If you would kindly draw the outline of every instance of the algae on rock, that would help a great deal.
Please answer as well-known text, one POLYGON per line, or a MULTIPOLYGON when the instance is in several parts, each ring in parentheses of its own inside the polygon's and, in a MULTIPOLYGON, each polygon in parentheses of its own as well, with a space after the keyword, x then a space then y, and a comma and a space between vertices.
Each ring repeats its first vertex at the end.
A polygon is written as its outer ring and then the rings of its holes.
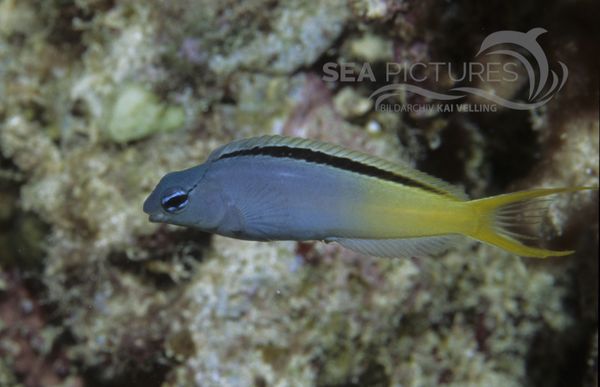
POLYGON ((168 132, 181 127, 184 123, 185 116, 182 108, 171 106, 163 106, 158 103, 156 96, 139 86, 133 85, 123 88, 116 99, 107 125, 107 130, 110 138, 119 143, 141 139, 159 131, 168 132))

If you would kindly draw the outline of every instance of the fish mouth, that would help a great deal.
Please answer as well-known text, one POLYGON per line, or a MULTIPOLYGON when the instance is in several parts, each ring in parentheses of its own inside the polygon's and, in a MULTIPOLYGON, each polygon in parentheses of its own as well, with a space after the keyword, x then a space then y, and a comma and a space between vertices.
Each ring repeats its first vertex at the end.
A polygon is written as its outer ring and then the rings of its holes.
POLYGON ((149 221, 154 223, 158 223, 163 221, 163 215, 161 214, 150 214, 149 217, 149 221))

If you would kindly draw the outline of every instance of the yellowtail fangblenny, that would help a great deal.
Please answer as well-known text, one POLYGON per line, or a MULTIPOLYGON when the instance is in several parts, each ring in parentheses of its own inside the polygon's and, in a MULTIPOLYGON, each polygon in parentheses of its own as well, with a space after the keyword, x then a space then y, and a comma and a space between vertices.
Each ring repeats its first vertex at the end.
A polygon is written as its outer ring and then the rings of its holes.
POLYGON ((517 255, 540 258, 571 254, 573 251, 555 251, 526 245, 521 242, 529 237, 517 229, 525 224, 538 222, 541 210, 537 199, 552 194, 592 189, 597 187, 540 188, 469 201, 467 196, 454 186, 407 166, 326 143, 306 139, 275 136, 262 136, 233 142, 214 151, 205 163, 185 170, 166 174, 144 203, 144 210, 153 222, 161 222, 191 227, 235 238, 260 241, 275 240, 313 240, 334 241, 350 249, 370 255, 391 257, 427 255, 442 251, 454 237, 462 235, 499 247, 517 255))

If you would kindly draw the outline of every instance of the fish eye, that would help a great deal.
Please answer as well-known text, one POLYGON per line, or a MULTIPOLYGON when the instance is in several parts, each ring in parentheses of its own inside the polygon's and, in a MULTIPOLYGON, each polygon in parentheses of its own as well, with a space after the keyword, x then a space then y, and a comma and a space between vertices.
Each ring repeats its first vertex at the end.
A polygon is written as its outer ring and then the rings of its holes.
POLYGON ((171 188, 164 193, 161 202, 162 207, 166 212, 171 213, 175 213, 179 211, 186 207, 189 201, 187 192, 180 188, 171 188))

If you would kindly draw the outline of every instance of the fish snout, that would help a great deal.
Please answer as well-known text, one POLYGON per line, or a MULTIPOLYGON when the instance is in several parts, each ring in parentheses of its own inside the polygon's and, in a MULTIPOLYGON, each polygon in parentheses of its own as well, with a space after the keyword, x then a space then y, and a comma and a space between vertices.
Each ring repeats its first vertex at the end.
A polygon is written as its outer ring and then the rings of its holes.
POLYGON ((154 192, 143 202, 143 211, 148 215, 151 222, 160 222, 164 221, 164 214, 162 214, 161 208, 159 203, 155 196, 154 192))

